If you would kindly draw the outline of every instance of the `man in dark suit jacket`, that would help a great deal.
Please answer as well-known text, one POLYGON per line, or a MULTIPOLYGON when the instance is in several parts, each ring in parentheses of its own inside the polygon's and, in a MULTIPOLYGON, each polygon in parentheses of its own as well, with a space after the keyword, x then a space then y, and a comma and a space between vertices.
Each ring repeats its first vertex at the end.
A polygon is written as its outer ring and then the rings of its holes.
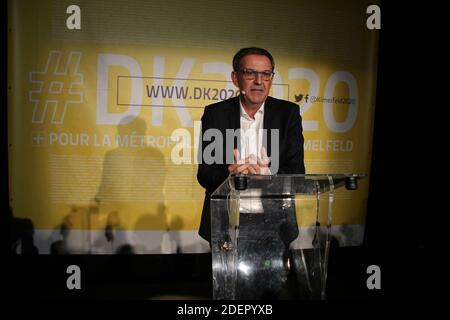
MULTIPOLYGON (((218 129, 223 136, 223 160, 208 164, 201 160, 198 169, 197 178, 200 184, 206 189, 199 234, 203 238, 210 242, 211 238, 210 207, 210 197, 213 191, 231 174, 243 173, 248 174, 259 174, 264 172, 272 174, 305 174, 303 147, 303 141, 301 118, 298 105, 288 101, 273 98, 268 96, 272 83, 275 63, 271 54, 264 49, 252 47, 239 50, 233 58, 233 71, 231 75, 233 83, 239 88, 240 92, 239 96, 214 104, 206 106, 202 117, 201 156, 208 145, 214 141, 204 141, 203 134, 209 129, 218 129), (258 157, 257 161, 239 160, 240 140, 235 138, 233 142, 235 150, 234 162, 227 161, 227 150, 225 140, 227 129, 240 130, 244 115, 250 121, 262 116, 262 128, 267 130, 267 140, 264 140, 264 147, 261 154, 266 155, 270 158, 270 162, 258 157), (271 132, 274 129, 278 130, 279 141, 271 141, 271 132), (278 147, 273 154, 271 151, 274 142, 278 147)), ((234 159, 228 155, 228 159, 234 159)))

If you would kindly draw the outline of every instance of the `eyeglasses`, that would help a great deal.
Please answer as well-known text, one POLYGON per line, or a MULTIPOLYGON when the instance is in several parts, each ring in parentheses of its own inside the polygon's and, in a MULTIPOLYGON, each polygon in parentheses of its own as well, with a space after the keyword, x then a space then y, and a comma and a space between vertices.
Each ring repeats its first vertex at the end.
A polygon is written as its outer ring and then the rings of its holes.
POLYGON ((271 80, 275 72, 266 70, 267 71, 259 71, 252 69, 242 69, 237 72, 239 72, 243 74, 244 79, 249 80, 254 80, 257 76, 259 73, 261 76, 262 80, 267 81, 271 80))

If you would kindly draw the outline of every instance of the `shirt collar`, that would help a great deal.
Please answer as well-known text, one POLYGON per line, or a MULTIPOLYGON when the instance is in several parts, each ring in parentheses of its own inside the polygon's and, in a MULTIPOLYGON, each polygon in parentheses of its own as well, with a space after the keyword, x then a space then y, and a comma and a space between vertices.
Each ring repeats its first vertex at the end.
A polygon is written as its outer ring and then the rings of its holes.
MULTIPOLYGON (((239 99, 240 107, 240 116, 245 118, 249 120, 252 119, 247 113, 243 107, 242 103, 239 99)), ((264 115, 264 108, 265 102, 263 102, 263 103, 255 115, 258 114, 264 115)))

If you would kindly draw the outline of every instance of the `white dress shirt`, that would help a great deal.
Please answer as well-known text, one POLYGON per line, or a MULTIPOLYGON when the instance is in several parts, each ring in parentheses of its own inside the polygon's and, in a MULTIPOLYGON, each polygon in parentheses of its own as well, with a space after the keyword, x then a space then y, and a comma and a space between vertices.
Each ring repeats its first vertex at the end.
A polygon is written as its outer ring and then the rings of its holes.
POLYGON ((240 159, 243 160, 247 158, 252 154, 257 157, 262 158, 261 151, 263 139, 263 135, 264 109, 264 102, 252 119, 247 113, 240 102, 240 117, 241 139, 241 146, 240 159))
MULTIPOLYGON (((247 158, 251 155, 262 158, 261 149, 263 145, 263 139, 264 107, 264 102, 252 119, 247 113, 240 102, 240 116, 241 138, 241 146, 240 159, 243 160, 247 158)), ((240 192, 239 208, 241 213, 261 213, 264 211, 260 197, 261 195, 261 189, 249 189, 240 192)), ((266 174, 270 174, 269 170, 266 174)))

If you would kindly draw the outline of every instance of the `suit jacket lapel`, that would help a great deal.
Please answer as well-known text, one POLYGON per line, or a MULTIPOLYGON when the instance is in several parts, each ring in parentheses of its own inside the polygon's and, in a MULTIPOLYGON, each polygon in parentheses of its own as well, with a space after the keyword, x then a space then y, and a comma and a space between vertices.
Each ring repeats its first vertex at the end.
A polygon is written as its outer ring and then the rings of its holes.
POLYGON ((270 157, 271 145, 271 129, 274 128, 273 106, 273 102, 271 98, 269 97, 268 97, 265 102, 264 109, 264 115, 263 128, 265 129, 263 137, 263 145, 265 148, 269 157, 270 157))
MULTIPOLYGON (((231 100, 229 113, 228 114, 228 124, 227 128, 235 130, 240 129, 240 108, 239 97, 235 97, 237 98, 231 100)), ((240 151, 241 151, 240 140, 236 138, 234 140, 234 148, 236 148, 240 151)))
POLYGON ((239 129, 240 127, 240 107, 239 98, 235 98, 237 99, 233 99, 230 104, 229 121, 229 128, 235 129, 239 129))

